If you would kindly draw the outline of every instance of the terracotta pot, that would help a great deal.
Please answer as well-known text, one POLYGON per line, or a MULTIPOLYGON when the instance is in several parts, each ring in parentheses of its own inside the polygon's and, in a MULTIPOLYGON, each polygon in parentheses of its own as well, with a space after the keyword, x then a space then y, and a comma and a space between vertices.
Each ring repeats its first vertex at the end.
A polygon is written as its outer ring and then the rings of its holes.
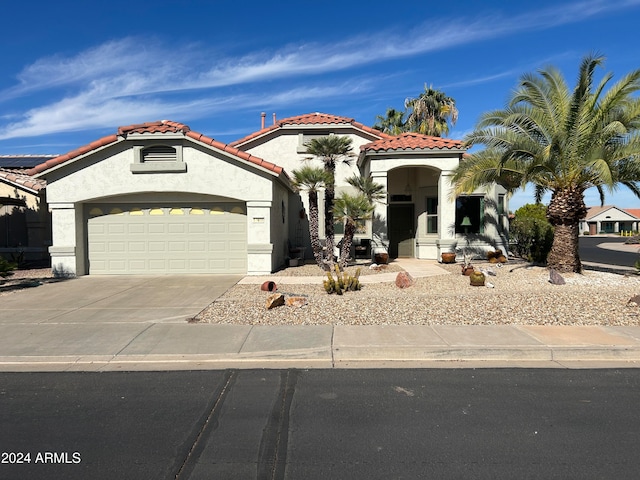
POLYGON ((272 281, 265 281, 261 286, 261 290, 263 291, 267 291, 272 292, 276 291, 277 289, 276 283, 272 281))
POLYGON ((456 256, 455 252, 442 252, 441 255, 442 263, 449 264, 455 263, 456 256))
POLYGON ((474 268, 471 266, 464 267, 463 265, 462 270, 462 275, 469 276, 474 272, 474 268))
POLYGON ((382 264, 387 264, 388 262, 388 253, 380 252, 378 253, 374 253, 374 262, 379 265, 382 264))

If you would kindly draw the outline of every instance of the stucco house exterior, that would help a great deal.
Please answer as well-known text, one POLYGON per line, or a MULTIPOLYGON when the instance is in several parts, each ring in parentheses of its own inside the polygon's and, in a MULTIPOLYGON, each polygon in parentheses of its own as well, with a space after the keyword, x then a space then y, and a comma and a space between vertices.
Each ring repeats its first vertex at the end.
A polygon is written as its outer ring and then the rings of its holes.
POLYGON ((581 234, 594 235, 604 233, 637 232, 640 228, 640 217, 636 214, 640 213, 638 210, 630 210, 622 209, 611 205, 606 206, 590 207, 585 218, 580 221, 580 230, 581 234))
MULTIPOLYGON (((114 134, 32 168, 28 174, 47 182, 46 195, 52 218, 52 244, 50 248, 52 267, 59 275, 111 274, 236 273, 255 275, 271 273, 285 264, 294 251, 304 251, 309 244, 306 193, 293 190, 289 175, 305 161, 316 162, 306 154, 305 143, 316 136, 343 135, 351 137, 355 155, 349 165, 336 166, 336 193, 352 188, 344 180, 355 173, 371 176, 388 191, 387 202, 376 205, 376 217, 358 232, 358 240, 373 240, 374 247, 387 249, 391 257, 403 256, 437 260, 441 252, 469 243, 481 249, 506 248, 507 208, 506 193, 498 187, 455 199, 451 194, 450 174, 466 153, 460 141, 409 133, 392 137, 348 118, 317 112, 276 121, 270 126, 261 125, 260 130, 227 145, 176 122, 162 121, 122 127, 114 134)), ((305 257, 312 258, 307 247, 305 257)))
POLYGON ((51 243, 51 222, 45 195, 46 181, 35 179, 25 173, 27 165, 33 166, 54 156, 1 155, 0 160, 0 255, 8 260, 35 265, 48 263, 49 256, 48 247, 51 243))

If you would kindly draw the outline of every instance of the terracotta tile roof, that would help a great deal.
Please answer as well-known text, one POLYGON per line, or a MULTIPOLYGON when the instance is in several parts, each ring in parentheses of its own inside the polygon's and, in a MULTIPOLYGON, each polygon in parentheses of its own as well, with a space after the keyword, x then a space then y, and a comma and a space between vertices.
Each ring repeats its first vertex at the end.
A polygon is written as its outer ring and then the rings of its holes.
POLYGON ((36 179, 22 171, 5 169, 0 168, 0 179, 27 189, 33 192, 38 192, 46 187, 46 181, 40 179, 36 179))
POLYGON ((362 146, 360 151, 370 151, 377 152, 384 151, 407 150, 440 149, 463 149, 463 141, 450 139, 419 134, 411 132, 407 132, 399 135, 375 141, 362 146))
POLYGON ((607 205, 601 206, 588 207, 588 210, 585 219, 588 220, 608 210, 612 209, 616 209, 640 219, 640 209, 625 209, 619 208, 613 205, 607 205))
POLYGON ((640 219, 640 208, 635 208, 637 209, 624 209, 624 211, 630 214, 635 217, 640 219))
POLYGON ((35 175, 80 156, 102 147, 126 139, 128 134, 159 133, 181 133, 195 140, 234 155, 245 161, 258 165, 279 175, 284 173, 282 167, 277 166, 258 157, 249 154, 236 148, 213 139, 197 132, 192 131, 187 125, 167 120, 158 121, 119 127, 116 134, 103 137, 89 144, 60 156, 51 159, 27 171, 28 175, 35 175))
POLYGON ((231 142, 230 145, 235 146, 243 145, 251 140, 262 136, 268 133, 288 125, 341 125, 345 126, 350 125, 355 128, 376 136, 380 138, 391 138, 391 136, 382 132, 367 126, 350 118, 316 112, 287 118, 278 121, 273 125, 264 128, 236 141, 231 142))

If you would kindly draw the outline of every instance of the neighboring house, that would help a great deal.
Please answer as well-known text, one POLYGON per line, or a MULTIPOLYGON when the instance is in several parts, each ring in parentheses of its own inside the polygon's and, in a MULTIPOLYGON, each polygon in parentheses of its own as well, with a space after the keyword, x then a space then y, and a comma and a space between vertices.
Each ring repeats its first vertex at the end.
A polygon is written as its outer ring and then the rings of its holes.
POLYGON ((165 121, 121 127, 116 133, 34 167, 27 173, 47 182, 47 199, 52 215, 53 243, 50 249, 53 270, 62 275, 170 273, 215 273, 268 274, 284 265, 294 247, 309 247, 306 193, 297 194, 291 187, 290 175, 308 156, 305 145, 310 138, 327 135, 346 135, 353 139, 354 155, 352 164, 336 166, 336 192, 352 189, 344 180, 355 173, 369 174, 388 190, 388 203, 377 205, 375 219, 360 230, 359 239, 373 238, 378 245, 388 248, 390 255, 438 260, 441 251, 469 243, 480 248, 506 248, 506 192, 499 188, 452 200, 450 174, 466 153, 460 141, 410 134, 392 137, 345 117, 316 113, 280 120, 260 130, 231 144, 224 144, 175 122, 165 121))
POLYGON ((602 206, 600 207, 591 207, 589 208, 585 219, 580 221, 580 233, 591 235, 606 233, 616 233, 633 231, 637 232, 640 225, 640 209, 621 209, 615 206, 602 206))
POLYGON ((48 264, 49 254, 47 248, 51 243, 51 222, 45 196, 46 181, 36 180, 25 173, 27 169, 55 157, 54 155, 0 155, 0 255, 10 260, 35 264, 48 264))

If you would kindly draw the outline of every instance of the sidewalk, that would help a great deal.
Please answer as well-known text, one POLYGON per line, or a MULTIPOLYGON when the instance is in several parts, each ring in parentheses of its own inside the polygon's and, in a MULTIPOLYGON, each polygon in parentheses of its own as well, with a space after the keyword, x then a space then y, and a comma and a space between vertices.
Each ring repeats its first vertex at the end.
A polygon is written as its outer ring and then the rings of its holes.
MULTIPOLYGON (((640 327, 570 326, 340 326, 268 326, 189 324, 186 315, 205 307, 212 297, 206 282, 185 286, 186 279, 180 283, 180 301, 189 306, 188 310, 160 305, 162 290, 177 288, 171 284, 162 289, 149 287, 146 280, 128 277, 128 284, 113 278, 121 292, 102 299, 94 285, 98 282, 106 289, 111 279, 82 277, 68 282, 41 286, 31 292, 18 292, 25 300, 40 297, 61 301, 65 294, 76 304, 72 312, 45 319, 35 310, 8 314, 6 296, 4 314, 0 316, 0 371, 101 371, 251 368, 462 368, 507 367, 530 368, 567 368, 640 367, 640 327), (159 295, 150 299, 148 305, 141 305, 140 284, 159 295), (80 306, 79 298, 85 299, 85 306, 80 306), (107 307, 98 311, 99 304, 107 307)), ((403 266, 414 278, 447 273, 434 262, 401 260, 403 266)), ((379 281, 394 281, 396 273, 371 276, 379 281)), ((258 277, 244 277, 239 283, 262 283, 258 277)), ((277 277, 280 284, 286 278, 293 282, 307 281, 300 277, 277 277)), ((162 277, 161 282, 176 282, 170 277, 162 277)))

